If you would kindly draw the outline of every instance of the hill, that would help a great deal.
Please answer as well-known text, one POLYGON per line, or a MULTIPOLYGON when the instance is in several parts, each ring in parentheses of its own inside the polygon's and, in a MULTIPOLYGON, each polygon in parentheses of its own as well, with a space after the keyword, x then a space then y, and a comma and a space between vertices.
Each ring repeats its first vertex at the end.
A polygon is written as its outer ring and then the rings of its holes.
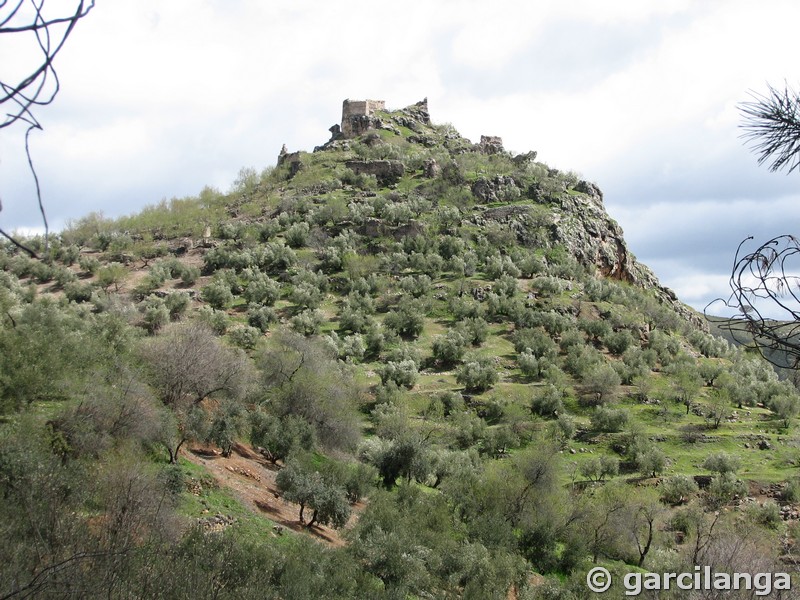
POLYGON ((27 239, 40 260, 6 244, 0 257, 3 327, 0 342, 0 401, 5 417, 0 472, 7 549, 3 569, 9 592, 61 596, 65 588, 120 597, 134 590, 160 589, 163 597, 182 597, 191 589, 210 589, 223 597, 344 597, 585 597, 585 572, 598 561, 618 575, 639 568, 682 571, 704 563, 752 572, 792 566, 798 507, 796 423, 800 396, 762 361, 709 334, 705 320, 675 297, 628 249, 621 229, 605 210, 599 186, 539 162, 535 151, 512 156, 493 135, 473 144, 448 125, 432 124, 426 101, 390 112, 381 101, 346 101, 330 140, 310 152, 282 150, 274 167, 243 170, 228 194, 207 187, 196 197, 169 200, 117 220, 89 214, 49 240, 27 239), (282 529, 288 526, 337 542, 328 549, 282 529), (283 513, 297 510, 296 524, 275 518, 278 493, 283 513), (214 468, 197 457, 214 450, 214 468))

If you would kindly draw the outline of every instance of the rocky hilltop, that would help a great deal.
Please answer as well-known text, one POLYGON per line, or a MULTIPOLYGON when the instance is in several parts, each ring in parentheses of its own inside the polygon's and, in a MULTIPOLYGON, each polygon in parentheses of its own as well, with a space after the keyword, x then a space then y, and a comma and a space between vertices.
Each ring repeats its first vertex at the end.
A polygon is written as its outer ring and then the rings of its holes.
MULTIPOLYGON (((537 161, 537 151, 515 154, 505 151, 501 137, 484 135, 474 144, 449 126, 432 125, 427 98, 405 108, 388 111, 384 100, 343 101, 342 122, 330 127, 332 138, 314 149, 314 154, 340 156, 340 162, 357 175, 374 176, 378 185, 398 190, 398 181, 404 177, 419 182, 419 188, 405 186, 396 199, 409 200, 427 193, 425 180, 445 177, 450 184, 468 189, 473 209, 466 219, 475 226, 498 225, 513 233, 520 244, 527 247, 561 247, 581 264, 595 271, 600 276, 654 290, 659 298, 697 327, 707 331, 706 321, 692 309, 679 301, 674 292, 661 284, 649 268, 636 260, 625 242, 622 228, 605 210, 602 191, 596 184, 559 171, 537 161), (455 159, 468 154, 484 155, 487 165, 506 165, 506 174, 491 174, 491 168, 477 169, 467 175, 455 159), (347 158, 358 144, 364 143, 375 155, 386 154, 388 158, 360 159, 347 158), (432 155, 422 162, 418 156, 426 154, 432 155), (401 146, 402 152, 391 152, 401 146)), ((314 161, 304 152, 289 153, 284 145, 276 165, 289 169, 289 178, 294 177, 305 164, 314 161)), ((401 232, 416 236, 425 231, 411 218, 401 232)), ((433 206, 440 200, 433 196, 433 206)))

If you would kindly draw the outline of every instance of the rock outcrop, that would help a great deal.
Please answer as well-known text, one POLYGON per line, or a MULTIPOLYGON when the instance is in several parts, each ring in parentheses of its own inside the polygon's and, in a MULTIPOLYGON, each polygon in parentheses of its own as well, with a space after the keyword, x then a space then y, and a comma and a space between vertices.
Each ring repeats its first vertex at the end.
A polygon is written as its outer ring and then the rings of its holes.
MULTIPOLYGON (((661 284, 653 272, 645 265, 637 261, 625 242, 622 228, 605 210, 602 193, 596 184, 580 180, 573 188, 573 193, 559 194, 546 205, 549 209, 548 225, 552 244, 563 246, 582 265, 594 265, 601 276, 655 290, 660 300, 670 306, 695 326, 707 331, 707 325, 702 316, 680 302, 674 292, 661 284)), ((541 216, 532 212, 531 207, 523 204, 516 204, 484 210, 481 219, 502 223, 515 232, 519 241, 527 246, 535 246, 544 242, 536 236, 541 224, 541 216)), ((473 186, 473 193, 491 200, 497 196, 497 190, 512 185, 505 177, 498 177, 491 182, 485 181, 476 189, 481 180, 473 186)))
POLYGON ((503 145, 502 138, 498 136, 488 136, 482 135, 479 143, 477 147, 480 151, 489 154, 496 154, 505 152, 503 145))

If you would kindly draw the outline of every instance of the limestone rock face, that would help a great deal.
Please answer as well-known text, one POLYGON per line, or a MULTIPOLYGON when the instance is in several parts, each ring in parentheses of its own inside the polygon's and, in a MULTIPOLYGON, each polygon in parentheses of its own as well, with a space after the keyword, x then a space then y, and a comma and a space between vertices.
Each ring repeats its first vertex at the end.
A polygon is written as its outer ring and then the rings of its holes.
POLYGON ((492 179, 481 178, 474 182, 471 187, 471 191, 474 196, 479 199, 481 203, 489 203, 501 201, 514 200, 520 197, 520 192, 513 177, 497 175, 492 179))
MULTIPOLYGON (((476 221, 479 225, 491 221, 502 223, 515 233, 519 242, 530 247, 552 244, 563 246, 580 264, 596 266, 598 273, 605 277, 655 290, 661 301, 669 305, 690 322, 706 331, 707 325, 702 317, 680 302, 672 290, 660 284, 656 276, 648 267, 637 261, 625 242, 622 227, 606 213, 600 189, 593 183, 582 181, 573 187, 574 193, 562 193, 555 196, 546 204, 538 205, 547 208, 546 223, 550 230, 549 240, 540 238, 538 233, 542 224, 542 214, 523 204, 509 205, 486 209, 476 221)), ((477 190, 473 187, 473 194, 491 198, 486 190, 490 190, 496 195, 497 186, 480 179, 476 184, 484 182, 477 190)), ((507 177, 500 183, 508 186, 507 177)))
POLYGON ((686 319, 705 331, 708 327, 704 319, 678 300, 674 292, 661 284, 650 268, 638 262, 625 243, 622 227, 606 213, 602 200, 602 194, 596 185, 586 182, 580 182, 574 189, 585 194, 580 196, 567 194, 562 195, 561 209, 554 220, 554 237, 574 256, 582 263, 596 265, 600 273, 607 277, 628 282, 635 285, 655 290, 662 302, 668 304, 686 319))

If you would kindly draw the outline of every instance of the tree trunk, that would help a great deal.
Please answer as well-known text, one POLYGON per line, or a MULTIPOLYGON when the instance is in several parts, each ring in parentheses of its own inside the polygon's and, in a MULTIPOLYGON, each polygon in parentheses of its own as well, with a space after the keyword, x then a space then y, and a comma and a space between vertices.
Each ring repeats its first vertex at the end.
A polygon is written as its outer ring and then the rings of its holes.
POLYGON ((638 562, 638 567, 642 568, 643 564, 650 549, 652 543, 653 537, 653 522, 649 522, 648 532, 648 536, 646 544, 644 548, 640 552, 640 558, 638 562))
POLYGON ((179 452, 182 446, 185 442, 187 438, 182 438, 178 443, 174 450, 174 452, 168 445, 167 448, 169 455, 169 460, 170 464, 177 464, 178 462, 179 452))

